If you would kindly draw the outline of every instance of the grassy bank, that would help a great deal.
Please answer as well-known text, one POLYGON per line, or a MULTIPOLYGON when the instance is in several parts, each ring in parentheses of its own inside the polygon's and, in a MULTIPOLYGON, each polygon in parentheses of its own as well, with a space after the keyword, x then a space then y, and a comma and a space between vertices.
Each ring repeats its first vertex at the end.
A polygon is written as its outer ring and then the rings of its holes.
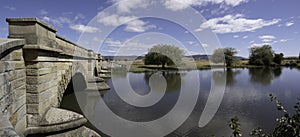
MULTIPOLYGON (((182 65, 178 67, 174 66, 166 66, 166 68, 161 68, 161 65, 144 65, 144 62, 141 60, 138 60, 134 61, 118 61, 115 63, 120 64, 127 66, 130 72, 137 72, 135 73, 142 72, 148 72, 165 71, 169 71, 188 70, 204 70, 214 68, 223 68, 224 66, 224 64, 215 64, 210 62, 206 60, 188 61, 184 61, 182 65)), ((230 67, 226 67, 229 68, 259 68, 264 66, 260 66, 248 65, 248 61, 246 60, 239 60, 241 61, 237 61, 230 67)), ((282 66, 286 66, 286 61, 285 63, 284 61, 282 66)), ((300 67, 300 64, 298 64, 298 67, 300 67)))

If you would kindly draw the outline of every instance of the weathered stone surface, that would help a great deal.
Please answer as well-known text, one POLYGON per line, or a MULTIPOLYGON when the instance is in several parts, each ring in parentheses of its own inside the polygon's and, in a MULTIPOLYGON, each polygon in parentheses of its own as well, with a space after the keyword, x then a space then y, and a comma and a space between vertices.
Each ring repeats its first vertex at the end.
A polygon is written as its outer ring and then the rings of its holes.
POLYGON ((79 128, 74 130, 68 131, 64 133, 51 135, 47 136, 48 137, 102 137, 99 134, 92 130, 84 126, 83 126, 79 128))
POLYGON ((18 136, 14 128, 11 124, 7 116, 5 115, 1 112, 0 113, 0 136, 3 137, 18 137, 18 136))
MULTIPOLYGON (((19 39, 0 39, 0 113, 5 113, 7 116, 8 126, 1 126, 7 122, 0 121, 0 135, 10 136, 16 136, 15 130, 20 135, 30 133, 45 133, 69 130, 73 131, 64 135, 77 135, 81 132, 83 136, 97 136, 96 133, 82 126, 87 121, 83 116, 61 110, 53 109, 58 106, 64 93, 69 84, 72 77, 75 73, 82 75, 81 79, 86 83, 95 84, 93 90, 99 90, 109 89, 108 85, 104 83, 103 79, 99 78, 87 81, 86 78, 90 78, 94 76, 94 70, 100 70, 98 64, 99 55, 90 50, 81 47, 57 35, 55 29, 49 25, 35 18, 18 18, 14 19, 7 19, 9 26, 9 38, 21 38, 19 39), (72 130, 77 127, 81 127, 77 130, 72 130)), ((3 117, 0 114, 0 119, 3 117)))
POLYGON ((88 82, 86 91, 99 91, 108 90, 111 88, 104 82, 100 82, 98 83, 89 83, 88 82))
POLYGON ((69 122, 78 120, 84 118, 83 116, 77 113, 70 111, 62 109, 56 108, 50 108, 42 120, 40 124, 42 126, 52 125, 56 125, 69 122))
POLYGON ((95 77, 93 78, 88 80, 88 83, 96 83, 105 82, 105 79, 97 77, 95 77))

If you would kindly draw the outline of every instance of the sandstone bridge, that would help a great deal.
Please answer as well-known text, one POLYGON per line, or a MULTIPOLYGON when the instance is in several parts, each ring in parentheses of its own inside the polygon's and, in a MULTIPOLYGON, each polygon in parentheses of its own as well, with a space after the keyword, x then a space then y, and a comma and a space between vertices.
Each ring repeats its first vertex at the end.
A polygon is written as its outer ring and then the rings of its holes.
POLYGON ((51 133, 55 136, 72 136, 78 133, 85 134, 82 136, 100 136, 83 125, 88 121, 82 115, 63 109, 59 109, 62 98, 67 88, 71 86, 75 89, 80 90, 85 90, 88 88, 96 91, 109 89, 104 80, 98 77, 98 72, 102 71, 101 68, 102 57, 98 54, 77 45, 56 34, 56 29, 45 23, 35 18, 8 18, 9 30, 8 38, 0 39, 0 136, 24 136, 51 133), (89 84, 97 85, 95 87, 89 85, 89 84), (73 84, 75 79, 77 83, 73 84))

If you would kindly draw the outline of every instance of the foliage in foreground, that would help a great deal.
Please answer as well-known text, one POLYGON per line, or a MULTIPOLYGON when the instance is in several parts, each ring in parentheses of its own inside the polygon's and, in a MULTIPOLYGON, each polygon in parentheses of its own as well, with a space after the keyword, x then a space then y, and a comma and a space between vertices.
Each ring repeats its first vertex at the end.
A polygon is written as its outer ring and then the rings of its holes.
MULTIPOLYGON (((273 132, 270 134, 265 133, 261 128, 254 129, 250 134, 251 136, 256 137, 300 137, 300 98, 297 99, 298 101, 294 107, 295 111, 295 113, 293 114, 288 113, 287 111, 281 103, 276 97, 271 94, 270 95, 271 101, 273 101, 276 103, 277 109, 278 110, 282 112, 283 112, 284 115, 280 118, 277 118, 276 120, 277 124, 273 132)), ((236 116, 229 121, 228 122, 229 127, 233 130, 233 133, 234 137, 238 137, 242 136, 240 125, 238 122, 238 118, 236 116)))

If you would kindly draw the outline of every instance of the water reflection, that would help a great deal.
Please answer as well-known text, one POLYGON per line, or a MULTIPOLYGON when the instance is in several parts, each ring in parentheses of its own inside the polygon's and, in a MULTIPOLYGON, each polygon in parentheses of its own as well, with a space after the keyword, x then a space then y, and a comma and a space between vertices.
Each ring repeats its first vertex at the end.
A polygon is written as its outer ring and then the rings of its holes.
POLYGON ((226 85, 231 86, 233 86, 237 81, 235 78, 237 75, 241 73, 241 70, 234 70, 230 68, 228 68, 226 72, 226 85))
POLYGON ((277 78, 281 75, 282 71, 282 68, 278 67, 276 68, 265 67, 261 68, 250 68, 249 71, 250 78, 250 82, 255 83, 261 84, 264 85, 270 85, 273 79, 277 78))
MULTIPOLYGON (((167 87, 166 92, 171 92, 178 91, 181 87, 181 76, 184 76, 185 74, 186 73, 172 72, 161 72, 165 79, 167 83, 167 87)), ((145 73, 144 75, 144 79, 147 83, 148 85, 149 83, 149 79, 154 73, 148 72, 150 73, 145 73)))
MULTIPOLYGON (((269 68, 254 68, 250 69, 231 69, 215 71, 199 71, 199 75, 201 76, 201 90, 200 90, 197 104, 193 112, 185 123, 170 135, 187 135, 195 137, 200 136, 210 136, 213 134, 217 136, 229 136, 231 132, 225 122, 234 116, 238 116, 242 125, 243 132, 246 137, 253 128, 259 127, 263 128, 266 132, 273 130, 276 116, 281 115, 276 110, 276 106, 272 103, 268 97, 269 92, 277 95, 286 107, 291 110, 299 93, 297 82, 300 81, 299 70, 295 69, 269 68), (222 78, 226 78, 227 85, 220 107, 216 113, 216 114, 208 124, 201 128, 197 128, 199 119, 203 111, 210 93, 211 85, 213 83, 217 85, 220 84, 222 78)), ((127 104, 118 97, 114 90, 111 81, 108 82, 112 89, 106 93, 103 99, 112 111, 119 116, 128 120, 140 122, 158 119, 168 113, 174 106, 178 99, 180 87, 188 82, 191 75, 191 72, 167 72, 165 73, 161 73, 165 78, 167 82, 167 92, 160 102, 151 107, 143 108, 135 107, 127 104), (180 77, 181 73, 184 73, 184 77, 180 77)), ((94 93, 86 92, 82 92, 80 96, 85 103, 83 112, 90 112, 88 117, 94 117, 95 120, 105 118, 105 116, 99 116, 100 107, 98 103, 99 99, 94 97, 94 93)), ((153 73, 128 73, 117 78, 121 81, 130 76, 130 82, 134 89, 140 90, 149 91, 148 86, 149 79, 153 73)), ((64 108, 70 108, 74 107, 75 102, 71 101, 75 97, 68 97, 64 97, 62 105, 69 106, 64 108)), ((212 99, 212 103, 218 104, 217 99, 212 99)), ((215 98, 221 97, 219 95, 215 93, 215 98)), ((181 116, 179 112, 177 116, 181 116)), ((105 136, 102 132, 101 136, 105 136)))

